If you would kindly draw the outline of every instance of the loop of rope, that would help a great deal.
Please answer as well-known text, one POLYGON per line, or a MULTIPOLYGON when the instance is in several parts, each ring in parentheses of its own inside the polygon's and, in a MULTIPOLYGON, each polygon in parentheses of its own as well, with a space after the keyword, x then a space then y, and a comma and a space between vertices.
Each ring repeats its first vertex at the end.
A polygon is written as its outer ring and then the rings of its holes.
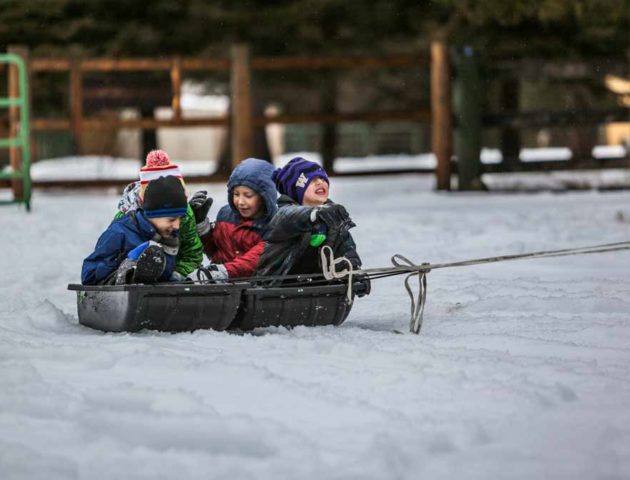
POLYGON ((411 304, 411 313, 409 327, 411 333, 419 334, 423 321, 423 314, 426 303, 427 287, 427 275, 430 271, 429 263, 423 263, 420 265, 415 264, 406 257, 396 253, 391 259, 392 264, 396 267, 410 267, 416 269, 416 271, 409 273, 405 278, 404 282, 405 288, 410 298, 411 304), (410 284, 413 277, 418 277, 418 289, 415 296, 410 284))
POLYGON ((348 278, 348 284, 346 298, 347 305, 351 305, 353 301, 352 294, 352 289, 354 270, 353 266, 349 259, 343 256, 336 258, 334 257, 334 253, 331 247, 327 245, 320 248, 320 255, 323 275, 326 280, 341 279, 347 276, 348 278), (336 266, 342 263, 345 263, 348 268, 338 271, 336 266))

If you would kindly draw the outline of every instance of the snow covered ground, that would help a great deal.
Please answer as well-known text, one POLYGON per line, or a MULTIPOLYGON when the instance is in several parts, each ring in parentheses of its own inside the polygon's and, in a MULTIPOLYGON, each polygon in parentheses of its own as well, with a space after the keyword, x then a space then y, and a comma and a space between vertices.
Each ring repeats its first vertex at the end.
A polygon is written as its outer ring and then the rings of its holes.
MULTIPOLYGON (((400 277, 376 281, 371 296, 358 300, 347 322, 338 328, 265 329, 243 336, 222 332, 106 334, 78 325, 74 293, 65 286, 78 281, 81 263, 112 216, 118 199, 115 192, 45 193, 36 190, 31 215, 16 206, 0 208, 0 479, 220 478, 447 479, 617 479, 628 478, 630 462, 630 252, 513 262, 431 272, 424 328, 420 336, 392 333, 406 330, 410 305, 400 277)), ((346 205, 358 225, 354 235, 367 267, 385 266, 394 252, 419 261, 435 262, 620 241, 630 239, 630 193, 444 194, 433 192, 429 176, 405 175, 383 178, 333 178, 332 197, 346 205)), ((208 188, 216 200, 213 214, 226 196, 223 185, 208 188)))

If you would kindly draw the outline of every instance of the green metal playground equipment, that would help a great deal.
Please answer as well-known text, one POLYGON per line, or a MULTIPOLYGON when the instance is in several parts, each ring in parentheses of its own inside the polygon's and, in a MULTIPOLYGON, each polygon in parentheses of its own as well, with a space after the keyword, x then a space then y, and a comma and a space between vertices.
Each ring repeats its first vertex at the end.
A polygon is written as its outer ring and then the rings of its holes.
POLYGON ((12 200, 0 200, 0 205, 5 204, 24 203, 27 211, 30 211, 31 190, 30 173, 30 143, 29 124, 28 101, 28 91, 26 66, 22 58, 14 54, 0 54, 0 64, 12 64, 16 66, 18 71, 19 93, 19 97, 0 97, 0 108, 12 108, 17 107, 20 111, 20 124, 17 136, 13 138, 0 138, 0 148, 21 148, 21 169, 9 172, 0 172, 0 180, 22 180, 22 193, 19 198, 15 196, 12 200))

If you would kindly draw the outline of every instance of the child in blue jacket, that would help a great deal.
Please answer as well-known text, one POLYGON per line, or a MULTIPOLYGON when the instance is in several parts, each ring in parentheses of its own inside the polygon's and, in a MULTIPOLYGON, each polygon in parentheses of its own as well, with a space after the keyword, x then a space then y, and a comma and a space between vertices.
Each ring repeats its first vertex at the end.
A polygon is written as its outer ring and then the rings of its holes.
POLYGON ((186 195, 180 180, 172 176, 164 176, 151 181, 146 188, 142 208, 113 221, 98 240, 94 252, 84 259, 81 278, 84 285, 118 284, 135 283, 154 283, 158 281, 168 281, 173 274, 179 245, 178 232, 182 218, 186 215, 188 205, 186 195))

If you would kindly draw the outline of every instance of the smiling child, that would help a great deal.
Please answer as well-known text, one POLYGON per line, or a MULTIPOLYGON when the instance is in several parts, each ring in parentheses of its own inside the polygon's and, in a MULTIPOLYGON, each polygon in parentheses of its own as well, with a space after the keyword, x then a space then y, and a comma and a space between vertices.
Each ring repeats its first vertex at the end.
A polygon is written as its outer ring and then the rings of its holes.
MULTIPOLYGON (((278 200, 279 210, 270 223, 266 246, 260 260, 257 273, 261 275, 284 275, 322 273, 319 251, 321 246, 326 245, 331 247, 335 257, 345 256, 356 270, 361 267, 361 261, 356 249, 355 243, 349 231, 355 225, 342 205, 332 202, 329 198, 330 179, 324 169, 318 164, 300 157, 294 157, 289 163, 273 172, 273 179, 281 195, 278 200)), ((369 277, 363 277, 364 288, 356 293, 360 296, 369 293, 369 277)))
MULTIPOLYGON (((242 162, 234 169, 228 181, 228 204, 222 207, 217 215, 216 221, 212 224, 204 220, 198 224, 198 231, 204 246, 204 251, 212 263, 204 268, 211 274, 213 280, 226 280, 230 278, 251 276, 254 272, 265 245, 264 238, 270 220, 277 210, 276 202, 277 194, 272 178, 273 166, 264 160, 250 158, 242 162)), ((194 195, 199 201, 191 201, 191 207, 195 210, 197 204, 202 205, 205 192, 198 192, 194 195)))
POLYGON ((142 207, 128 212, 112 222, 98 240, 94 250, 83 262, 82 275, 82 284, 87 285, 140 283, 151 283, 170 280, 175 268, 177 254, 179 250, 179 231, 183 217, 187 214, 188 204, 184 188, 179 179, 173 176, 162 176, 149 182, 146 187, 142 207))

